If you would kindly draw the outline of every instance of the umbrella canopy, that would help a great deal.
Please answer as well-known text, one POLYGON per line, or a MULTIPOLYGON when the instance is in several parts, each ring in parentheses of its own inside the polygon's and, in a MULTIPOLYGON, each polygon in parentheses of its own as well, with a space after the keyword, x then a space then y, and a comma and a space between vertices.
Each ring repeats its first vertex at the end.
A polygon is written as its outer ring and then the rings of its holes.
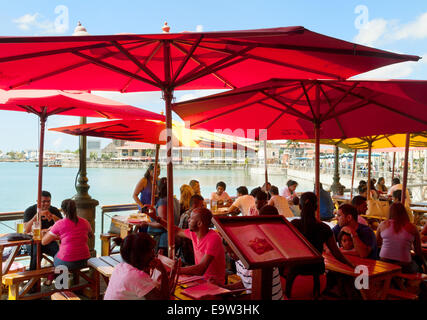
POLYGON ((386 81, 289 80, 284 79, 273 79, 262 83, 198 99, 176 103, 172 109, 183 119, 190 122, 190 127, 196 129, 202 128, 208 130, 229 129, 237 135, 244 135, 250 130, 267 130, 267 139, 314 139, 314 123, 320 124, 320 138, 345 138, 379 134, 421 131, 427 129, 427 97, 423 94, 427 89, 427 81, 392 80, 386 81))
POLYGON ((423 93, 427 88, 427 81, 392 80, 386 81, 325 80, 273 79, 261 83, 202 98, 175 104, 172 109, 193 128, 211 130, 226 129, 237 135, 246 135, 249 130, 258 130, 257 139, 315 139, 316 143, 315 179, 316 183, 316 194, 320 193, 320 138, 345 138, 371 135, 423 131, 427 129, 427 98, 423 93))
POLYGON ((0 110, 23 111, 33 113, 39 116, 45 111, 46 116, 57 115, 63 115, 87 117, 97 117, 109 119, 133 119, 148 118, 162 120, 164 121, 165 117, 159 114, 135 107, 86 92, 80 91, 41 90, 17 90, 3 91, 0 91, 0 110))
POLYGON ((359 45, 322 35, 300 27, 236 31, 169 34, 88 36, 50 37, 0 37, 0 88, 8 89, 21 88, 51 89, 106 90, 126 92, 139 91, 162 90, 165 101, 165 109, 168 141, 167 148, 168 163, 167 168, 168 190, 168 230, 169 256, 174 257, 173 210, 172 122, 171 106, 174 89, 196 89, 235 88, 285 74, 289 77, 343 79, 387 65, 405 61, 418 61, 421 57, 396 54, 359 45))
POLYGON ((290 78, 302 78, 343 79, 387 65, 405 61, 417 61, 420 57, 392 53, 348 42, 313 32, 303 27, 292 27, 239 31, 167 33, 159 34, 132 34, 88 36, 22 37, 0 37, 0 88, 6 89, 27 88, 45 89, 108 90, 127 92, 158 90, 168 86, 183 89, 196 89, 233 88, 240 87, 286 74, 290 78))
MULTIPOLYGON (((70 126, 49 129, 49 130, 61 132, 74 135, 81 135, 142 142, 164 145, 167 139, 166 135, 165 122, 163 121, 148 119, 141 119, 139 120, 118 120, 70 126)), ((203 148, 223 148, 244 150, 246 149, 255 150, 244 142, 236 143, 232 137, 228 137, 224 135, 216 135, 207 131, 186 129, 184 125, 174 122, 173 125, 173 146, 183 146, 203 148)))
POLYGON ((113 118, 141 118, 149 116, 154 118, 163 120, 164 116, 115 101, 94 95, 87 92, 68 92, 53 90, 12 90, 0 92, 0 110, 23 111, 36 114, 40 119, 40 127, 39 168, 38 179, 37 214, 39 220, 39 210, 41 206, 42 177, 43 167, 44 140, 45 124, 47 117, 54 115, 65 115, 94 117, 113 118))

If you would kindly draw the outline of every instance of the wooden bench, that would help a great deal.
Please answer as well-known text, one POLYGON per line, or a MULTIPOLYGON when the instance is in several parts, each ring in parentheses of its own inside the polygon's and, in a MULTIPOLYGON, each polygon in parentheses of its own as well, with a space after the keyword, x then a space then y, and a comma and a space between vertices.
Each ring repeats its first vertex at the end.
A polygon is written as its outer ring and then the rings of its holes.
POLYGON ((61 292, 56 292, 51 296, 51 300, 80 300, 80 298, 75 294, 71 291, 65 291, 61 292))
POLYGON ((80 270, 72 271, 76 276, 74 279, 74 285, 70 288, 66 289, 53 289, 43 292, 39 292, 28 294, 30 290, 41 278, 45 278, 51 275, 55 275, 55 267, 49 267, 36 270, 26 271, 5 275, 2 280, 3 284, 9 288, 8 300, 25 300, 38 299, 52 295, 52 292, 59 292, 67 290, 77 291, 89 287, 93 289, 93 281, 80 270), (76 281, 81 276, 88 282, 84 284, 77 284, 76 281), (20 287, 25 281, 28 281, 21 290, 20 287))

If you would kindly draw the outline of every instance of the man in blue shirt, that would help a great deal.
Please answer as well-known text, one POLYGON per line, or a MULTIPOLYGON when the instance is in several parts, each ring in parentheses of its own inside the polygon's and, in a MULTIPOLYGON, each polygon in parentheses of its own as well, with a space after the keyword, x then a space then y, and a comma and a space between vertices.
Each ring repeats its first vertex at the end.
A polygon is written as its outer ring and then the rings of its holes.
POLYGON ((341 230, 350 234, 352 238, 355 249, 361 258, 378 259, 377 251, 376 237, 374 233, 370 227, 361 224, 357 222, 358 216, 357 209, 353 206, 349 204, 344 204, 339 207, 337 215, 338 224, 332 229, 337 240, 338 235, 341 230))
POLYGON ((333 211, 334 213, 334 204, 330 195, 330 193, 323 189, 323 187, 321 183, 320 184, 320 218, 322 221, 326 221, 330 220, 335 217, 334 216, 333 211))

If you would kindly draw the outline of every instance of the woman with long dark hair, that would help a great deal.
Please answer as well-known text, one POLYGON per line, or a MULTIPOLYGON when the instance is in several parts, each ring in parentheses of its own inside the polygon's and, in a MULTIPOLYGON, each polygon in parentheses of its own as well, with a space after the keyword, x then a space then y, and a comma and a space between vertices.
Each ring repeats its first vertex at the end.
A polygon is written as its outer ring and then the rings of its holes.
POLYGON ((151 204, 152 188, 153 183, 157 183, 160 172, 160 166, 158 165, 157 171, 157 175, 154 179, 154 170, 155 166, 152 162, 147 169, 145 173, 143 178, 139 181, 135 188, 133 193, 133 197, 134 201, 138 204, 140 211, 143 206, 147 204, 151 204))
POLYGON ((66 218, 57 221, 52 227, 48 233, 46 233, 42 240, 42 245, 45 245, 53 241, 57 240, 61 241, 58 253, 54 256, 54 266, 65 265, 70 271, 80 269, 86 266, 90 255, 88 244, 88 237, 93 238, 92 228, 89 222, 85 219, 77 216, 76 204, 74 200, 70 199, 66 199, 61 203, 61 208, 66 218))
MULTIPOLYGON (((148 226, 147 233, 151 235, 155 238, 156 242, 156 251, 161 254, 165 254, 167 252, 168 244, 168 238, 167 231, 163 228, 161 224, 151 219, 152 221, 141 224, 141 226, 148 226)), ((162 177, 159 181, 158 185, 158 189, 159 199, 156 204, 156 215, 160 217, 165 220, 167 220, 167 177, 162 177)), ((180 218, 180 205, 178 200, 175 198, 173 199, 174 213, 174 225, 178 226, 180 218)))
POLYGON ((150 236, 145 233, 131 233, 125 239, 117 238, 113 240, 120 246, 120 252, 123 262, 119 264, 115 267, 110 279, 106 292, 104 296, 104 300, 132 300, 169 299, 169 279, 166 269, 160 260, 156 258, 154 252, 155 242, 150 236), (161 272, 160 281, 160 286, 150 277, 151 269, 157 269, 161 272))
MULTIPOLYGON (((338 260, 354 268, 352 263, 342 254, 338 247, 331 228, 326 224, 316 219, 315 215, 317 208, 317 198, 315 194, 311 192, 305 192, 300 198, 299 204, 301 211, 301 219, 294 219, 291 222, 315 248, 322 255, 324 243, 327 246, 333 256, 338 260)), ((310 296, 317 286, 317 293, 319 293, 324 289, 326 285, 325 266, 323 261, 318 264, 303 265, 292 267, 289 271, 286 277, 286 292, 288 296, 291 292, 291 287, 298 290, 297 296, 310 296), (292 285, 293 279, 296 282, 292 285)), ((294 297, 293 292, 291 297, 294 297)))
POLYGON ((377 236, 377 244, 381 247, 380 254, 380 259, 387 262, 402 265, 402 272, 407 273, 412 273, 423 272, 412 258, 411 254, 411 250, 413 247, 417 257, 427 272, 427 265, 422 251, 420 234, 416 226, 410 222, 405 207, 402 203, 393 203, 390 207, 390 219, 382 222, 379 226, 376 234, 377 236))

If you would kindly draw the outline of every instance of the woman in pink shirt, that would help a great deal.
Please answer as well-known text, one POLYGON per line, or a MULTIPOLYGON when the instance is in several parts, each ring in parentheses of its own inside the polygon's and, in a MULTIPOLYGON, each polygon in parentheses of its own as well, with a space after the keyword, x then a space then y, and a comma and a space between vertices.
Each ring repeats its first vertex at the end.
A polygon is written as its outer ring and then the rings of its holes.
POLYGON ((87 243, 89 237, 93 237, 92 229, 89 223, 86 219, 77 216, 75 200, 67 199, 62 202, 61 207, 62 210, 65 215, 65 219, 58 220, 44 236, 42 240, 42 246, 56 240, 60 240, 60 245, 58 253, 54 256, 54 266, 65 265, 70 270, 81 269, 87 265, 87 261, 90 257, 89 247, 87 243))

